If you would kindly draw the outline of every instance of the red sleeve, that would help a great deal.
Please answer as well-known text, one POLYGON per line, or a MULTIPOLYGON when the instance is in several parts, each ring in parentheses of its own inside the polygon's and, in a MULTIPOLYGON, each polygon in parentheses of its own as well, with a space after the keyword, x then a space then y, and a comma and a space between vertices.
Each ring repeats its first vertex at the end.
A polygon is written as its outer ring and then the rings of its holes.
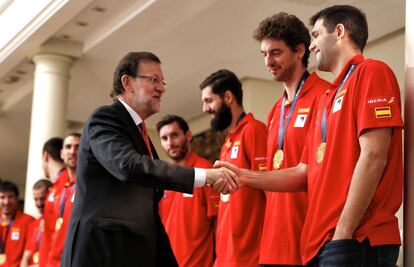
POLYGON ((254 124, 253 122, 246 131, 244 138, 247 148, 245 151, 248 153, 248 157, 250 161, 250 169, 258 171, 266 171, 267 147, 267 138, 268 134, 266 126, 262 123, 256 120, 254 124))
POLYGON ((361 66, 356 81, 356 95, 355 99, 356 111, 357 125, 358 134, 359 136, 364 129, 391 127, 403 127, 401 112, 400 90, 395 76, 390 68, 382 62, 378 61, 369 61, 361 66))

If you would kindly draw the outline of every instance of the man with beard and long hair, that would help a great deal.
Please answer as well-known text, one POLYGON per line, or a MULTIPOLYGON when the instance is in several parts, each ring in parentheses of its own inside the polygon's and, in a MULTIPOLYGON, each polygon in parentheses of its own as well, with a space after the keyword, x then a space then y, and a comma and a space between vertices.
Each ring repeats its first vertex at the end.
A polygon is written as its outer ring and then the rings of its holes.
MULTIPOLYGON (((267 170, 283 169, 295 166, 299 163, 305 143, 313 113, 318 97, 328 89, 331 84, 318 77, 315 72, 310 74, 307 70, 309 56, 310 34, 303 22, 299 20, 296 16, 281 12, 263 20, 255 32, 253 38, 260 42, 260 49, 264 58, 264 62, 275 81, 283 83, 284 91, 269 112, 267 122, 269 134, 267 142, 267 170)), ((266 192, 266 209, 260 251, 259 263, 263 266, 302 266, 302 261, 300 253, 300 238, 307 211, 307 192, 288 193, 272 192, 266 192)))
MULTIPOLYGON (((235 74, 228 70, 219 70, 206 78, 199 87, 202 91, 203 111, 212 115, 211 125, 213 130, 218 131, 229 130, 220 154, 220 160, 232 163, 242 168, 247 168, 253 170, 266 170, 266 151, 267 129, 263 123, 255 119, 251 113, 246 114, 242 104, 243 93, 241 83, 235 74)), ((216 250, 217 256, 214 267, 254 267, 258 266, 259 250, 265 207, 265 196, 262 191, 245 187, 230 195, 221 195, 216 236, 216 250)))
MULTIPOLYGON (((183 193, 169 190, 164 190, 164 195, 159 204, 159 208, 160 216, 171 243, 174 254, 180 267, 198 266, 199 267, 209 267, 213 266, 214 260, 214 239, 215 225, 217 217, 220 194, 207 185, 199 188, 195 188, 192 194, 183 193)), ((174 164, 190 167, 205 168, 212 168, 212 164, 206 159, 200 156, 191 149, 191 143, 192 135, 187 123, 183 118, 173 115, 167 115, 158 122, 156 127, 159 134, 162 146, 168 156, 174 164)))

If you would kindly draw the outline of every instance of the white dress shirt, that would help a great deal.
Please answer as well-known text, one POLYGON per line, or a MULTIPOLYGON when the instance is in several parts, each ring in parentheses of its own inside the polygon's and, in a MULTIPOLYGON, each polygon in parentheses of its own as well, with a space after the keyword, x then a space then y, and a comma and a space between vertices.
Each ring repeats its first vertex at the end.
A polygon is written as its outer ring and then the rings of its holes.
MULTIPOLYGON (((205 169, 199 168, 194 168, 195 173, 194 186, 195 188, 204 186, 206 181, 206 173, 205 169)), ((122 100, 118 98, 118 99, 124 106, 130 115, 137 126, 143 121, 142 119, 136 111, 132 109, 129 105, 122 100)))

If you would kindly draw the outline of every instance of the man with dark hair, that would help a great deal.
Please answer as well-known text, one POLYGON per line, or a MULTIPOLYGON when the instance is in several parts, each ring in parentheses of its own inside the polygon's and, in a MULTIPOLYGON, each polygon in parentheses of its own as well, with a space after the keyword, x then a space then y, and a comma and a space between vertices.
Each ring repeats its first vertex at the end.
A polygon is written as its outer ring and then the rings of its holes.
POLYGON ((46 266, 47 257, 50 250, 50 244, 55 225, 54 225, 57 218, 55 215, 55 211, 53 207, 58 204, 57 193, 61 191, 67 179, 67 172, 65 169, 65 165, 61 157, 61 152, 63 145, 63 139, 59 137, 54 137, 45 142, 43 147, 42 158, 42 166, 46 176, 54 184, 49 188, 43 213, 43 229, 42 236, 39 247, 39 265, 42 267, 46 266))
MULTIPOLYGON (((234 73, 228 70, 219 70, 206 78, 199 87, 202 91, 203 111, 212 115, 212 129, 218 131, 229 130, 228 134, 221 149, 220 160, 227 161, 240 167, 255 170, 266 170, 266 151, 267 129, 263 123, 255 119, 251 113, 246 114, 242 104, 242 87, 240 81, 234 73)), ((265 196, 263 191, 245 187, 230 195, 221 195, 216 236, 216 249, 217 257, 213 267, 233 267, 240 266, 249 267, 258 266, 260 240, 265 209, 265 196)))
MULTIPOLYGON (((193 188, 213 183, 220 178, 234 174, 223 169, 202 169, 170 164, 160 160, 148 136, 144 120, 160 110, 160 100, 166 89, 166 85, 159 60, 154 54, 146 52, 130 52, 122 59, 115 70, 112 96, 116 98, 112 105, 98 108, 86 122, 79 149, 79 160, 76 195, 62 262, 62 267, 107 266, 177 266, 171 247, 158 213, 158 203, 165 189, 188 193, 193 193, 193 188)), ((226 193, 231 188, 222 188, 226 193)))
POLYGON ((372 59, 363 59, 362 50, 365 45, 368 30, 365 15, 356 7, 340 5, 329 7, 317 13, 311 19, 313 40, 309 48, 316 56, 317 64, 319 69, 332 72, 335 77, 331 90, 322 95, 316 107, 306 146, 300 163, 295 167, 278 171, 254 174, 248 170, 240 170, 224 162, 216 165, 229 167, 240 175, 239 184, 274 191, 308 191, 308 210, 301 238, 301 251, 304 262, 310 266, 395 266, 398 257, 400 238, 396 214, 402 202, 402 127, 401 108, 399 87, 394 74, 385 63, 372 59), (361 36, 351 36, 360 32, 361 36))
MULTIPOLYGON (((285 90, 282 95, 269 112, 267 123, 268 130, 267 151, 267 170, 283 169, 295 166, 299 163, 305 143, 313 113, 318 97, 329 88, 330 84, 318 77, 316 73, 309 74, 307 69, 309 54, 310 36, 307 28, 296 16, 281 12, 263 20, 254 33, 254 38, 260 42, 260 48, 264 58, 264 62, 275 81, 282 82, 285 90)), ((302 261, 300 253, 300 237, 307 210, 307 192, 284 193, 266 192, 266 209, 260 251, 259 263, 263 266, 302 265, 302 261)))
POLYGON ((216 101, 219 99, 223 100, 226 94, 231 94, 234 102, 240 111, 240 114, 244 112, 242 107, 243 95, 242 86, 236 75, 233 72, 223 69, 213 73, 202 82, 199 87, 206 96, 206 99, 202 98, 203 102, 203 111, 214 115, 211 124, 212 130, 217 131, 224 131, 232 122, 232 114, 229 106, 225 105, 222 101, 216 101), (221 104, 221 106, 216 108, 209 104, 221 104))
POLYGON ((45 206, 44 217, 44 229, 42 238, 40 242, 40 263, 39 261, 40 266, 52 267, 59 266, 60 262, 60 258, 63 250, 63 244, 66 233, 68 222, 64 220, 64 213, 71 211, 70 195, 74 193, 76 180, 76 171, 78 155, 78 151, 80 140, 80 133, 69 133, 63 140, 60 156, 65 167, 60 173, 58 178, 53 186, 50 190, 45 206))
POLYGON ((18 210, 18 201, 19 191, 17 187, 13 182, 7 181, 0 182, 0 209, 1 207, 0 215, 1 219, 0 228, 0 233, 1 237, 0 244, 0 266, 11 267, 18 267, 22 258, 29 233, 29 227, 33 220, 32 217, 18 210))
MULTIPOLYGON (((203 267, 212 267, 214 262, 214 234, 219 201, 219 193, 208 186, 194 189, 193 194, 182 193, 166 190, 163 197, 160 202, 160 216, 170 240, 174 254, 180 267, 188 267, 192 266, 203 267)), ((191 143, 192 135, 187 123, 183 118, 173 115, 169 115, 164 117, 157 123, 156 127, 159 134, 162 146, 166 153, 171 159, 173 164, 191 167, 208 168, 212 168, 212 163, 196 154, 191 148, 191 143)))
POLYGON ((42 151, 42 166, 46 176, 48 178, 53 182, 55 182, 60 172, 64 169, 64 164, 60 156, 61 151, 63 144, 63 139, 59 137, 53 137, 44 143, 42 151))
POLYGON ((52 186, 52 182, 48 180, 44 179, 39 179, 33 186, 33 196, 36 206, 40 212, 41 216, 37 219, 31 223, 27 242, 26 243, 25 249, 20 265, 20 267, 38 266, 40 259, 39 248, 40 250, 40 241, 42 237, 43 228, 44 222, 43 214, 47 195, 49 190, 52 186))
POLYGON ((54 213, 52 221, 52 233, 50 243, 50 248, 48 252, 46 267, 59 267, 64 245, 64 241, 67 233, 70 215, 72 211, 73 203, 72 199, 75 193, 76 181, 76 175, 78 156, 78 151, 80 142, 81 134, 76 132, 68 134, 64 139, 61 153, 61 157, 66 167, 66 176, 65 174, 61 176, 63 186, 54 193, 54 204, 53 209, 54 213))

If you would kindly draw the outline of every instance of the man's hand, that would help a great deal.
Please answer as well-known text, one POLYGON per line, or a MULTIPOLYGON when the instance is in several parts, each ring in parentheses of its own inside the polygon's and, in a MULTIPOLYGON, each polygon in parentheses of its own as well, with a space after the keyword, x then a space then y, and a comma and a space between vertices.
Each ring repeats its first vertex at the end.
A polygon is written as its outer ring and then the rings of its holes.
MULTIPOLYGON (((244 170, 230 163, 222 161, 216 161, 214 164, 214 168, 224 168, 230 171, 235 174, 236 178, 235 182, 237 183, 237 187, 241 187, 244 186, 239 178, 242 176, 242 171, 244 170)), ((227 182, 230 182, 228 179, 227 182)))
POLYGON ((232 171, 228 169, 224 168, 216 168, 214 169, 206 169, 206 184, 214 185, 213 186, 213 188, 222 193, 225 194, 231 193, 237 190, 237 179, 236 174, 232 171))

